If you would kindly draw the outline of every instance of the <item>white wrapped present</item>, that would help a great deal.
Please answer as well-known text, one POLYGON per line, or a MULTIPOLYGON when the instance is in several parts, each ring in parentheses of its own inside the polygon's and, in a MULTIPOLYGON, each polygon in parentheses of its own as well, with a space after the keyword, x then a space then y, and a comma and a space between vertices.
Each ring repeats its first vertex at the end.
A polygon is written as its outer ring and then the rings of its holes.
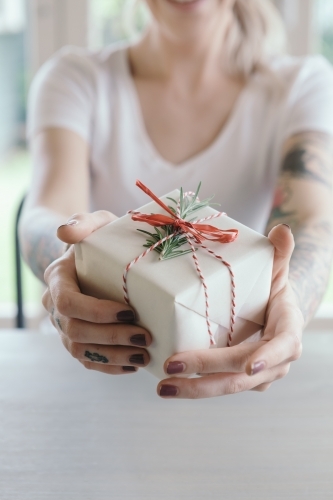
MULTIPOLYGON (((136 312, 139 324, 152 333, 153 343, 148 349, 151 359, 147 370, 161 379, 166 377, 163 368, 165 360, 173 354, 189 350, 207 349, 212 346, 207 324, 209 320, 211 334, 214 338, 217 347, 227 347, 233 310, 235 322, 230 345, 239 344, 261 330, 264 323, 266 308, 270 292, 274 248, 268 239, 225 215, 209 220, 210 224, 222 230, 238 229, 238 237, 231 243, 221 243, 205 240, 204 245, 223 258, 229 267, 202 248, 192 239, 199 265, 206 284, 209 304, 209 319, 207 313, 205 290, 196 268, 192 253, 167 260, 160 260, 157 252, 149 251, 143 258, 136 260, 144 251, 145 237, 137 228, 151 233, 153 229, 149 224, 132 220, 132 215, 128 214, 92 233, 75 247, 76 269, 82 292, 98 298, 125 302, 123 277, 126 267, 132 263, 126 278, 126 284, 129 302, 136 312), (232 307, 232 284, 230 269, 234 275, 235 291, 235 308, 232 307)), ((140 213, 169 215, 153 200, 139 209, 140 213)), ((214 209, 208 206, 195 213, 196 220, 218 215, 214 209)), ((166 205, 170 204, 169 198, 179 200, 180 192, 176 190, 160 198, 166 205)))

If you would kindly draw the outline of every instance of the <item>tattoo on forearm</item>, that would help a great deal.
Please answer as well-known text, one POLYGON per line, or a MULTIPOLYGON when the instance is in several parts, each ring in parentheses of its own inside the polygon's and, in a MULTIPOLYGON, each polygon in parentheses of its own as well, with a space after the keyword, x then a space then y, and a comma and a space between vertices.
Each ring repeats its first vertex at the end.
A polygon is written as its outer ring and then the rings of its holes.
POLYGON ((289 275, 291 284, 296 295, 306 323, 311 319, 319 305, 328 283, 333 252, 333 235, 331 223, 328 221, 307 226, 295 232, 295 249, 290 264, 290 270, 289 275))
POLYGON ((92 353, 88 351, 85 351, 85 357, 86 357, 92 361, 94 362, 98 362, 105 363, 105 364, 109 362, 107 358, 104 356, 97 353, 92 353))
POLYGON ((333 144, 332 138, 322 133, 304 133, 294 137, 287 144, 273 206, 267 228, 267 232, 275 226, 282 223, 290 224, 295 240, 295 249, 290 264, 290 281, 297 297, 306 322, 310 320, 319 305, 327 285, 333 252, 333 233, 331 217, 333 144))
POLYGON ((41 281, 44 281, 44 274, 45 270, 51 263, 62 255, 64 246, 63 242, 58 239, 57 240, 56 231, 62 220, 51 216, 46 212, 41 211, 38 215, 38 224, 33 220, 30 224, 25 224, 26 227, 21 228, 21 246, 24 257, 32 271, 41 281))

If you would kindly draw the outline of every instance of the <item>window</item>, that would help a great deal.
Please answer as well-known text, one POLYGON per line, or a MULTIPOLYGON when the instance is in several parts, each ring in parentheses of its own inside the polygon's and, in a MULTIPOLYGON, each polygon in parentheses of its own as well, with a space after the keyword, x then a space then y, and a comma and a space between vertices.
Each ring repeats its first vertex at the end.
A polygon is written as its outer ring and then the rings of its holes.
POLYGON ((317 0, 315 6, 315 18, 317 38, 316 43, 317 48, 318 52, 320 52, 333 64, 333 0, 317 0))

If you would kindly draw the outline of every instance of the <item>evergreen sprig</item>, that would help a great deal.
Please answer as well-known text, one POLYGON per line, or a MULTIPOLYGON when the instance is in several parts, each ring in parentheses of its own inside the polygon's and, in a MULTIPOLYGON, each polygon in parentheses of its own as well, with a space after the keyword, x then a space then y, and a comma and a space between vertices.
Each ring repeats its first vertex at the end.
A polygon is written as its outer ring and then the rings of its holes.
MULTIPOLYGON (((186 254, 191 253, 191 249, 184 250, 180 250, 180 247, 187 243, 187 238, 180 232, 175 231, 174 225, 166 225, 161 227, 154 227, 155 231, 154 233, 139 229, 137 230, 149 236, 143 246, 149 248, 164 238, 174 233, 175 233, 173 237, 158 246, 154 249, 160 255, 159 260, 166 260, 178 257, 186 254)), ((199 210, 209 205, 213 197, 200 201, 198 197, 201 185, 200 181, 194 196, 184 196, 183 188, 180 188, 180 217, 184 220, 199 210)), ((172 198, 166 198, 171 201, 175 206, 169 206, 170 210, 176 215, 178 202, 172 198)), ((193 218, 188 221, 193 222, 193 218)))

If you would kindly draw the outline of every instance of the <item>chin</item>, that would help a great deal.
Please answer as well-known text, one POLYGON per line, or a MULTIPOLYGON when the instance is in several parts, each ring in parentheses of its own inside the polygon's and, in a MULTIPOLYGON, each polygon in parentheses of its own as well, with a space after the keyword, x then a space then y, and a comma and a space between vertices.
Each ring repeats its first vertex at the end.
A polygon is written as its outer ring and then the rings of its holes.
POLYGON ((230 0, 145 0, 148 6, 154 15, 158 12, 161 14, 164 12, 174 13, 175 15, 184 14, 197 14, 206 12, 217 13, 220 9, 221 5, 230 3, 230 0))

